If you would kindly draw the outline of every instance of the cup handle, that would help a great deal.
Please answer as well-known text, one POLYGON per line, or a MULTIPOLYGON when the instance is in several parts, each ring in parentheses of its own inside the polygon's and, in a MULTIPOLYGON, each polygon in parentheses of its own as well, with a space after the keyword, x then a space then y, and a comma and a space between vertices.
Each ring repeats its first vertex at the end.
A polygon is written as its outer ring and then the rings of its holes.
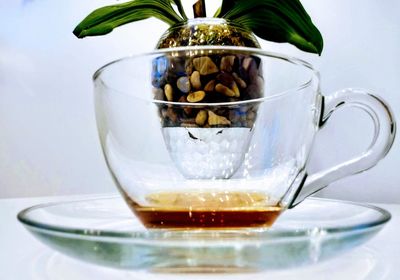
POLYGON ((344 177, 365 171, 376 165, 389 151, 395 138, 396 126, 393 114, 389 106, 380 98, 362 89, 355 89, 349 88, 334 93, 333 95, 323 97, 322 102, 321 119, 320 117, 319 128, 322 128, 332 114, 338 109, 344 107, 355 107, 364 110, 371 118, 374 124, 374 133, 372 142, 367 150, 360 155, 354 158, 332 167, 307 177, 303 186, 298 189, 291 202, 288 208, 292 208, 301 202, 307 197, 322 189, 331 183, 344 177))

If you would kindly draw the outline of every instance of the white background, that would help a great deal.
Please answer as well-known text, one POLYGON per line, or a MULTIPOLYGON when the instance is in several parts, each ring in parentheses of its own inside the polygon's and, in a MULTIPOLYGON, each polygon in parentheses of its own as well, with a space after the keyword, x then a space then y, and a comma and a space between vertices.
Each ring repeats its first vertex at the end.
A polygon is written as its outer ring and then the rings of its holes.
MULTIPOLYGON (((107 62, 129 54, 146 52, 153 49, 159 37, 168 28, 165 24, 153 19, 127 25, 116 30, 107 36, 78 40, 71 33, 76 24, 94 8, 116 2, 111 0, 70 1, 42 0, 0 0, 0 197, 76 194, 114 191, 114 187, 105 167, 97 137, 93 108, 91 76, 96 69, 107 62)), ((263 49, 281 52, 299 57, 312 62, 322 75, 322 89, 325 95, 345 87, 364 87, 384 97, 398 117, 400 109, 400 1, 394 0, 302 0, 303 4, 323 34, 325 41, 325 48, 321 57, 304 53, 287 44, 262 43, 263 49)), ((348 109, 334 115, 327 126, 319 133, 309 169, 313 171, 329 166, 364 150, 372 138, 372 126, 367 116, 360 112, 348 109)), ((322 192, 322 196, 364 201, 400 203, 400 148, 397 140, 389 155, 374 169, 335 183, 322 192)), ((217 5, 214 1, 207 1, 209 10, 214 10, 217 5)), ((188 7, 192 0, 182 0, 188 7)))

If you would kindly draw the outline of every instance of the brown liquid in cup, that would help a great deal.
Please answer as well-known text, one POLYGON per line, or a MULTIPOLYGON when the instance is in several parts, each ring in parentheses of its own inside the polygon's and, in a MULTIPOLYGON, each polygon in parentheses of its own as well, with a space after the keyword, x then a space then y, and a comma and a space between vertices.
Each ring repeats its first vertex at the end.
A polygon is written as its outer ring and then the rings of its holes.
POLYGON ((234 192, 206 193, 172 193, 167 192, 148 195, 146 198, 151 206, 142 206, 125 195, 125 200, 136 215, 147 228, 192 229, 228 229, 256 227, 268 227, 272 225, 282 211, 281 206, 270 206, 268 197, 264 194, 260 193, 234 192))

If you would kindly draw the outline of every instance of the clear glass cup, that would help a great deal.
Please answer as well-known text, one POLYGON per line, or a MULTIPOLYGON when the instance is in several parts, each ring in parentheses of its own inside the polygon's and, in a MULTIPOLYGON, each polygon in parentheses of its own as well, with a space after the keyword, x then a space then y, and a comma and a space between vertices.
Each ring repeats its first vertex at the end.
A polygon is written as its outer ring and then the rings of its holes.
POLYGON ((319 88, 319 75, 309 64, 301 60, 252 48, 230 47, 187 47, 161 50, 152 53, 124 58, 107 64, 94 74, 96 116, 101 143, 107 164, 119 190, 130 207, 147 228, 191 229, 215 229, 262 228, 270 226, 283 211, 294 206, 310 195, 339 179, 371 168, 388 153, 395 137, 395 122, 389 106, 380 98, 360 89, 346 89, 327 96, 321 95, 319 88), (375 133, 370 147, 361 155, 316 174, 307 175, 307 162, 316 133, 326 122, 334 111, 345 106, 360 108, 369 114, 374 124, 375 133), (206 88, 212 80, 213 85, 206 88))

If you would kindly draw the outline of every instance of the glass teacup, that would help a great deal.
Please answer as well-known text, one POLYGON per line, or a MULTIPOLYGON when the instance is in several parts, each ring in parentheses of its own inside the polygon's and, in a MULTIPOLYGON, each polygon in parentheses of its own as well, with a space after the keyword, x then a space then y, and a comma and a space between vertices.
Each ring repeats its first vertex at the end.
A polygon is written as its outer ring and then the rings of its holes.
POLYGON ((120 191, 133 211, 147 228, 190 229, 221 229, 269 227, 284 210, 293 207, 305 198, 338 179, 369 169, 387 154, 393 142, 395 133, 395 122, 390 107, 380 98, 360 89, 346 89, 325 97, 320 93, 318 73, 307 63, 301 60, 250 48, 224 47, 192 47, 160 50, 152 53, 124 58, 110 63, 98 70, 94 75, 96 116, 101 143, 108 167, 120 191), (307 162, 316 132, 321 128, 335 110, 345 106, 361 108, 371 116, 375 129, 374 138, 369 148, 361 155, 331 168, 311 175, 307 175, 307 162))

